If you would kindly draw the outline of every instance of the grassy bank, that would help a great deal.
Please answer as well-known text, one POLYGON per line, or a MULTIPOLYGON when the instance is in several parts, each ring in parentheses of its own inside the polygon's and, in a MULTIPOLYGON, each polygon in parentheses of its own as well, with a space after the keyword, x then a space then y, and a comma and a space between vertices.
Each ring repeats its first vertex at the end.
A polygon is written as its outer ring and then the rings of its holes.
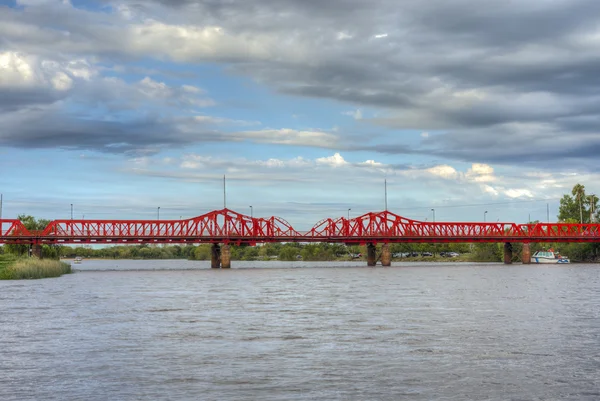
POLYGON ((58 277, 72 272, 70 264, 54 260, 31 258, 22 258, 16 259, 10 255, 2 255, 0 258, 0 279, 6 280, 25 279, 38 279, 43 278, 58 277))

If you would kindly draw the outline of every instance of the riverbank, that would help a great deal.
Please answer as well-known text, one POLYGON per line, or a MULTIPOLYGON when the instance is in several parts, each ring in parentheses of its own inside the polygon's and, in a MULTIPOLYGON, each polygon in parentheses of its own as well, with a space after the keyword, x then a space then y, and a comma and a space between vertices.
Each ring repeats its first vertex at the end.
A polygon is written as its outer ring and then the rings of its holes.
POLYGON ((58 277, 64 274, 72 273, 71 265, 67 263, 55 260, 32 258, 16 258, 11 255, 0 255, 0 280, 36 279, 58 277))

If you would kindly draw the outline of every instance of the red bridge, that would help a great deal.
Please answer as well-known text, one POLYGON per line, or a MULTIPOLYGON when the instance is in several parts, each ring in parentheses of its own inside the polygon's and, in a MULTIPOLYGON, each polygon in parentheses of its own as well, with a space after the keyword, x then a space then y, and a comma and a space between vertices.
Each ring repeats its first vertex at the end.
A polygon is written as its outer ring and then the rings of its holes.
POLYGON ((213 243, 213 263, 216 257, 224 267, 223 259, 227 259, 229 251, 228 244, 252 244, 270 242, 331 242, 367 245, 369 265, 374 257, 375 244, 383 243, 382 263, 386 263, 387 244, 394 243, 501 242, 505 242, 505 257, 511 242, 521 242, 527 245, 532 242, 600 242, 600 224, 578 224, 556 223, 521 224, 511 223, 425 222, 408 219, 388 211, 364 214, 349 220, 343 217, 322 219, 308 231, 297 231, 285 220, 279 217, 257 218, 241 214, 228 209, 223 209, 185 220, 54 220, 42 231, 30 231, 17 219, 0 219, 0 243, 15 244, 29 244, 39 249, 41 244, 129 244, 152 243, 213 243))

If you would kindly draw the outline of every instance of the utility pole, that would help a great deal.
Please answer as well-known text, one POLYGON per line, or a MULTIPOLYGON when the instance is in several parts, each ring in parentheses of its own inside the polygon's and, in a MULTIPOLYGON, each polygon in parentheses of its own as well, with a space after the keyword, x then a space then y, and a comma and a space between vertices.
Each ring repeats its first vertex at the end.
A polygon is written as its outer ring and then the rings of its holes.
POLYGON ((388 209, 387 202, 387 179, 385 179, 384 182, 385 199, 385 211, 389 210, 388 209))
POLYGON ((548 224, 550 222, 549 219, 550 221, 549 216, 549 205, 547 202, 547 220, 548 224))
POLYGON ((3 194, 0 194, 0 221, 2 218, 2 212, 3 198, 3 194))
POLYGON ((226 209, 226 177, 224 174, 223 179, 223 195, 224 209, 226 209))
POLYGON ((73 220, 73 205, 72 203, 70 204, 71 210, 71 220, 73 220))

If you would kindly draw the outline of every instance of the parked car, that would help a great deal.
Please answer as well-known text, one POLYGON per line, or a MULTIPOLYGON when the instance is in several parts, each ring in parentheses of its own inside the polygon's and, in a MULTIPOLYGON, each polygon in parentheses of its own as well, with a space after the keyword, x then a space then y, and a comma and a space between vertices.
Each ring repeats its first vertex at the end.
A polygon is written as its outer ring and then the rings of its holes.
POLYGON ((450 257, 457 257, 461 254, 454 252, 449 252, 447 255, 450 257))
POLYGON ((433 256, 433 254, 429 252, 423 252, 422 251, 421 256, 433 256))
POLYGON ((405 258, 410 256, 410 253, 406 252, 395 252, 397 253, 393 253, 392 256, 394 258, 405 258))

